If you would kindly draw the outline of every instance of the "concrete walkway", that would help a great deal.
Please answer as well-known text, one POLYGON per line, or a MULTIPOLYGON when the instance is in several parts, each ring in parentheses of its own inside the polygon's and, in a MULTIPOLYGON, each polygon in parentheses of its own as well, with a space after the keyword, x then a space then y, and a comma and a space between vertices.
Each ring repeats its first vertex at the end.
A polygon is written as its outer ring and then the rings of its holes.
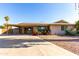
POLYGON ((47 39, 58 40, 58 39, 61 40, 65 39, 68 40, 79 39, 79 36, 61 36, 53 35, 49 35, 43 36, 45 35, 39 35, 39 37, 43 39, 47 39))
POLYGON ((49 42, 45 41, 44 40, 39 38, 40 37, 34 36, 9 36, 11 37, 7 36, 3 36, 5 37, 0 36, 0 41, 1 39, 0 46, 1 47, 2 44, 4 47, 3 48, 0 48, 0 56, 1 55, 10 55, 21 56, 25 56, 23 55, 28 56, 78 56, 76 54, 72 53, 71 52, 64 49, 60 47, 56 46, 56 45, 49 42), (9 48, 5 47, 6 46, 11 46, 9 48), (22 41, 23 40, 25 41, 22 41))

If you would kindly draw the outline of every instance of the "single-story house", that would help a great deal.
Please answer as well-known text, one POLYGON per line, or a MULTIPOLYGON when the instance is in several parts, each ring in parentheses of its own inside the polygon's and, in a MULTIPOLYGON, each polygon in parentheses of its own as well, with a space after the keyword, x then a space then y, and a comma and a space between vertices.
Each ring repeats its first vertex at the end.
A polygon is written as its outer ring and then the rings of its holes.
POLYGON ((61 35, 65 34, 65 31, 63 30, 68 29, 73 29, 75 26, 75 24, 71 24, 63 20, 60 20, 58 21, 50 24, 46 23, 26 23, 12 24, 8 24, 4 26, 6 27, 2 29, 2 34, 28 34, 26 35, 31 34, 32 36, 32 34, 37 35, 48 34, 46 35, 52 34, 50 35, 55 34, 59 35, 57 34, 61 35))

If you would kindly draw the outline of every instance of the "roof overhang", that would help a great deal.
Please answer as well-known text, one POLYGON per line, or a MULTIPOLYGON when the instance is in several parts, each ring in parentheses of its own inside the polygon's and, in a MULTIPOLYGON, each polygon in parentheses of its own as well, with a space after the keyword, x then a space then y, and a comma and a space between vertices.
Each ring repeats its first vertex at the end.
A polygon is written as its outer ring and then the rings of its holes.
POLYGON ((22 27, 27 27, 40 26, 51 26, 49 25, 55 26, 59 26, 63 25, 68 26, 68 25, 71 26, 75 26, 75 24, 62 23, 58 23, 48 24, 44 23, 46 24, 38 23, 21 23, 19 24, 10 24, 6 25, 9 26, 22 27))
POLYGON ((63 23, 55 23, 53 24, 49 24, 53 26, 53 25, 58 26, 64 25, 65 26, 69 26, 67 25, 71 26, 75 26, 75 24, 63 23))
POLYGON ((12 26, 19 27, 28 27, 39 26, 49 26, 49 24, 8 24, 8 26, 12 26))

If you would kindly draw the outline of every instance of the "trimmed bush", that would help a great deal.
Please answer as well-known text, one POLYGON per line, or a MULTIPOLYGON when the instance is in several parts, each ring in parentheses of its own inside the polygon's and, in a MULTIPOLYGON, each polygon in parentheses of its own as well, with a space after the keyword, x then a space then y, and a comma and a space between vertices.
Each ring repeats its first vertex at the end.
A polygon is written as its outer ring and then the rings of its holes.
POLYGON ((67 29, 65 31, 65 35, 75 36, 77 34, 76 31, 72 31, 67 29))
POLYGON ((0 26, 1 29, 2 27, 2 29, 6 27, 2 26, 0 26))

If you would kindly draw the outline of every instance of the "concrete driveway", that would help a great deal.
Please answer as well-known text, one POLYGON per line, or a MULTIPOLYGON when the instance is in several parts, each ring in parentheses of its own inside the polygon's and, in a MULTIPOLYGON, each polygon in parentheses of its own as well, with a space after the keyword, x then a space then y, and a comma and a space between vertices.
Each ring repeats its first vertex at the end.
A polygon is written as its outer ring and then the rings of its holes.
POLYGON ((22 35, 23 36, 17 35, 19 36, 0 36, 0 55, 6 55, 19 56, 77 56, 77 55, 60 47, 55 45, 56 44, 51 43, 40 38, 36 36, 32 36, 22 35))

